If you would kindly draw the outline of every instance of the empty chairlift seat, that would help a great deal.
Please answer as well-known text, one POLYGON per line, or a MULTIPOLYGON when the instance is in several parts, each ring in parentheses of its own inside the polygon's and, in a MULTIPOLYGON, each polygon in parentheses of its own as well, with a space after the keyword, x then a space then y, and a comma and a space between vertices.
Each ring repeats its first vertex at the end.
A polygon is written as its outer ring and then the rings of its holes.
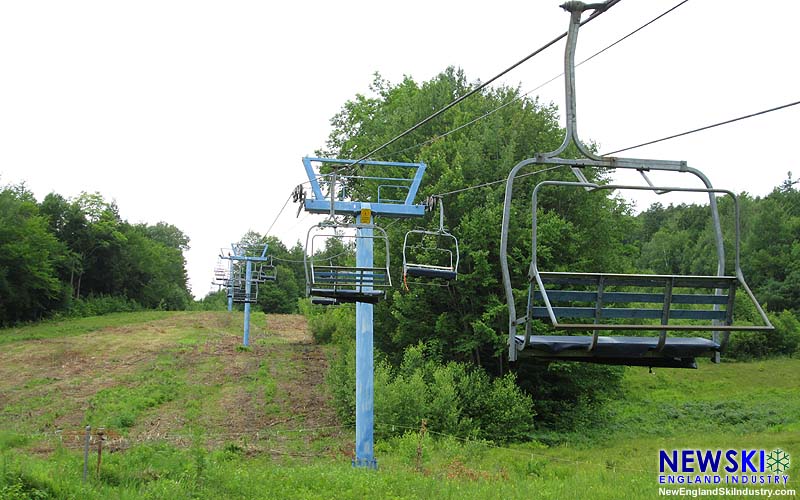
POLYGON ((385 295, 385 289, 392 287, 389 269, 389 250, 388 237, 383 229, 375 225, 356 225, 326 221, 310 228, 306 243, 306 266, 308 295, 319 304, 329 305, 358 302, 374 304, 380 301, 385 295), (363 240, 366 249, 373 249, 370 255, 374 265, 356 265, 355 242, 359 239, 363 240))
POLYGON ((307 238, 305 252, 307 290, 309 297, 335 299, 335 303, 350 302, 376 303, 385 296, 385 290, 392 286, 389 268, 389 243, 385 231, 374 223, 375 217, 399 218, 424 216, 425 207, 414 202, 426 167, 424 163, 415 163, 304 157, 303 163, 310 182, 308 197, 302 187, 295 193, 295 200, 302 201, 305 211, 318 214, 328 214, 328 219, 310 229, 307 238), (348 224, 337 221, 337 217, 354 217, 358 224, 348 224))
POLYGON ((248 287, 247 281, 243 275, 240 277, 235 275, 229 290, 229 295, 234 303, 253 304, 258 302, 258 285, 254 282, 250 282, 248 287))
POLYGON ((312 296, 311 299, 312 304, 326 306, 337 305, 340 303, 334 298, 326 297, 312 296))
POLYGON ((403 249, 403 271, 404 277, 411 277, 437 279, 448 281, 456 280, 458 274, 457 270, 459 257, 458 252, 458 243, 455 237, 445 231, 411 230, 405 235, 403 249))
POLYGON ((277 269, 274 264, 272 256, 265 256, 266 261, 254 263, 253 280, 259 283, 273 282, 277 280, 277 269))
POLYGON ((521 354, 547 360, 563 360, 615 364, 692 368, 697 356, 715 355, 724 348, 730 331, 765 331, 773 329, 766 315, 744 280, 740 265, 739 205, 733 192, 713 188, 705 174, 681 161, 657 160, 598 156, 579 139, 577 128, 574 55, 583 11, 601 8, 604 4, 585 4, 581 2, 567 2, 561 6, 571 14, 565 52, 566 128, 563 143, 554 151, 536 154, 519 162, 509 173, 506 184, 500 247, 500 260, 509 315, 509 359, 514 362, 521 354), (718 271, 712 276, 655 275, 540 271, 537 256, 539 203, 539 192, 545 188, 573 188, 588 191, 588 196, 607 190, 645 190, 660 194, 683 191, 708 194, 718 271), (516 295, 509 264, 508 249, 511 202, 515 178, 524 167, 538 167, 539 172, 561 168, 572 170, 578 182, 552 180, 539 182, 531 194, 532 216, 531 261, 527 277, 528 291, 524 316, 517 317, 516 295), (734 274, 726 275, 724 240, 715 197, 722 194, 732 197, 734 212, 734 274), (591 182, 584 173, 586 168, 627 169, 640 173, 647 185, 610 185, 591 182), (703 188, 655 186, 647 174, 652 171, 692 174, 704 184, 703 188), (734 302, 737 289, 744 291, 760 317, 762 325, 737 324, 734 320, 734 302), (711 340, 704 336, 676 337, 667 332, 711 332, 711 340), (574 145, 582 157, 560 158, 570 145, 574 145), (638 335, 601 336, 600 332, 634 332, 638 335), (590 331, 592 335, 576 336, 567 334, 577 330, 590 331), (523 336, 517 332, 519 326, 526 328, 523 336), (560 335, 546 335, 548 328, 560 335), (533 323, 543 320, 549 327, 533 323), (651 331, 649 336, 638 333, 651 331))
MULTIPOLYGON (((511 347, 516 351, 528 350, 521 355, 550 360, 563 360, 615 364, 689 368, 696 367, 695 357, 711 356, 725 349, 730 331, 762 331, 772 329, 769 321, 744 280, 739 263, 738 203, 733 193, 709 188, 679 188, 684 191, 697 191, 714 195, 720 191, 733 197, 735 214, 735 272, 731 275, 724 275, 724 253, 722 233, 715 202, 710 207, 716 239, 719 275, 704 276, 567 272, 546 272, 540 270, 537 258, 538 230, 538 192, 546 186, 587 188, 592 192, 622 189, 640 189, 640 186, 600 185, 588 182, 544 181, 536 186, 532 199, 533 242, 526 313, 522 318, 516 318, 515 307, 510 306, 511 347), (763 325, 736 324, 734 320, 734 304, 738 288, 743 290, 761 317, 763 325), (534 320, 542 321, 560 335, 540 335, 534 332, 534 320), (708 332, 711 336, 676 336, 667 332, 708 332), (518 325, 525 325, 525 334, 516 335, 518 325), (590 331, 591 335, 569 335, 575 331, 590 331), (625 335, 601 335, 600 332, 621 332, 625 335)), ((679 189, 648 187, 655 191, 666 191, 679 189)), ((507 267, 507 257, 504 253, 501 258, 507 267)))
POLYGON ((444 228, 444 220, 443 205, 440 198, 431 198, 427 206, 439 205, 439 226, 437 230, 414 229, 405 234, 402 251, 403 263, 403 277, 407 289, 408 277, 436 279, 448 282, 456 280, 458 275, 459 251, 458 240, 444 228))
MULTIPOLYGON (((733 307, 738 280, 735 276, 634 275, 618 274, 543 272, 538 274, 543 287, 535 287, 530 313, 532 318, 546 321, 559 330, 592 330, 596 333, 590 336, 538 335, 528 337, 533 356, 617 364, 659 366, 695 367, 694 358, 711 355, 721 349, 720 342, 700 337, 681 337, 667 336, 667 330, 682 331, 729 331, 733 322, 733 307), (658 331, 660 335, 648 337, 614 336, 600 336, 597 331, 658 331)), ((524 344, 524 337, 520 336, 516 342, 524 344)))

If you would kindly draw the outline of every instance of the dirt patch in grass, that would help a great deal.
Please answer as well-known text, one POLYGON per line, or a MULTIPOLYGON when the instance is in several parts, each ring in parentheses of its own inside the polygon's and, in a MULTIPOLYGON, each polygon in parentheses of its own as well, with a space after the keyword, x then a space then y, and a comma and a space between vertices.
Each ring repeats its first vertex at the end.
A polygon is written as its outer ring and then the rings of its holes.
POLYGON ((228 327, 224 333, 207 335, 204 342, 181 348, 177 354, 186 368, 186 381, 195 388, 195 397, 176 403, 176 406, 196 404, 200 409, 194 412, 188 411, 165 420, 162 416, 164 408, 137 423, 131 434, 132 439, 146 439, 155 433, 163 436, 165 423, 171 432, 186 433, 197 429, 210 447, 217 447, 234 441, 249 453, 259 450, 276 456, 282 453, 289 455, 297 452, 298 441, 310 445, 318 438, 335 438, 341 434, 334 410, 329 406, 324 379, 328 368, 327 358, 321 347, 313 344, 304 317, 297 315, 254 315, 251 320, 251 345, 248 350, 241 349, 242 333, 228 327))
POLYGON ((305 317, 301 315, 289 314, 271 314, 266 316, 266 323, 267 335, 274 334, 292 344, 312 344, 313 340, 310 334, 305 317))
MULTIPOLYGON (((136 418, 134 425, 115 440, 110 450, 122 450, 138 442, 157 440, 184 446, 193 445, 198 437, 208 446, 217 448, 235 442, 248 454, 265 453, 276 457, 328 454, 347 447, 326 390, 327 357, 322 347, 314 345, 304 317, 297 315, 254 315, 251 327, 251 348, 241 349, 241 314, 213 313, 179 314, 151 322, 100 329, 84 335, 17 342, 12 353, 3 355, 0 365, 0 403, 7 408, 19 408, 19 413, 0 412, 0 425, 25 432, 48 431, 80 432, 88 406, 100 390, 128 386, 142 374, 155 368, 155 360, 169 356, 171 368, 181 382, 180 392, 176 398, 148 409, 136 418)), ((39 447, 45 452, 53 447, 45 444, 39 447)))
POLYGON ((195 315, 180 314, 151 322, 100 329, 83 335, 17 342, 12 352, 3 354, 0 366, 0 393, 4 408, 19 408, 19 411, 8 411, 0 415, 0 423, 16 428, 34 430, 68 429, 81 426, 89 401, 98 391, 115 385, 126 376, 145 369, 158 355, 176 344, 177 340, 186 335, 187 328, 200 324, 216 327, 226 321, 217 313, 199 313, 195 315))
POLYGON ((219 315, 211 313, 197 313, 196 317, 180 314, 164 319, 141 324, 107 328, 76 336, 18 342, 25 348, 15 348, 12 353, 4 354, 0 366, 0 391, 22 384, 33 377, 70 378, 81 376, 94 376, 104 373, 116 374, 134 369, 142 362, 148 360, 175 342, 180 335, 185 335, 185 329, 201 324, 220 324, 219 315))
POLYGON ((291 354, 293 374, 283 385, 288 395, 289 405, 295 414, 301 415, 306 424, 312 427, 338 425, 334 410, 329 403, 330 397, 327 391, 325 380, 328 369, 328 360, 325 354, 319 346, 311 344, 297 345, 291 354))
POLYGON ((287 343, 271 345, 271 359, 278 361, 272 369, 278 388, 276 400, 290 415, 291 419, 287 424, 288 428, 298 431, 297 435, 308 447, 312 447, 314 440, 320 438, 330 439, 331 443, 323 453, 341 449, 343 445, 344 434, 331 404, 325 380, 329 364, 325 351, 321 346, 314 344, 304 316, 296 315, 269 315, 267 322, 268 335, 275 335, 287 343))

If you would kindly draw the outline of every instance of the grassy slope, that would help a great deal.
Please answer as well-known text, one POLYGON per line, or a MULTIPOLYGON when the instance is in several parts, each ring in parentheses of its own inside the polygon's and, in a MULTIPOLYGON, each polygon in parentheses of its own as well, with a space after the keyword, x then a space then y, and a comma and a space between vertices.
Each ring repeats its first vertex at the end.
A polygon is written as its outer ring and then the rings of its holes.
POLYGON ((326 353, 308 342, 300 319, 288 316, 255 317, 252 351, 236 349, 241 339, 241 315, 220 313, 131 313, 0 331, 0 498, 38 490, 56 497, 93 498, 178 498, 195 497, 222 498, 526 498, 534 494, 546 498, 651 498, 657 495, 657 458, 659 448, 782 448, 800 458, 800 360, 778 360, 745 364, 702 365, 698 371, 629 369, 625 382, 625 399, 613 403, 604 429, 587 430, 579 443, 549 448, 533 443, 498 449, 490 444, 409 434, 403 438, 377 443, 378 474, 350 468, 351 432, 339 430, 321 391, 326 353), (78 450, 82 425, 106 426, 111 437, 106 447, 120 452, 104 454, 100 475, 81 485, 82 458, 78 450))

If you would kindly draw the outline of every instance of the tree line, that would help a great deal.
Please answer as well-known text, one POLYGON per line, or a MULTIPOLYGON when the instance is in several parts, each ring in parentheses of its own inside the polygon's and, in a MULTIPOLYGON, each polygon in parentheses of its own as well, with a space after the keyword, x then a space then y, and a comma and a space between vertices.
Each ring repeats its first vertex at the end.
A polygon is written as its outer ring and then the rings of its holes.
POLYGON ((183 252, 189 249, 189 239, 179 228, 165 222, 154 224, 132 224, 122 219, 116 203, 107 201, 98 193, 82 193, 74 198, 66 198, 56 193, 49 193, 40 203, 24 184, 0 186, 0 327, 55 316, 88 315, 114 311, 144 308, 185 309, 191 302, 183 252))

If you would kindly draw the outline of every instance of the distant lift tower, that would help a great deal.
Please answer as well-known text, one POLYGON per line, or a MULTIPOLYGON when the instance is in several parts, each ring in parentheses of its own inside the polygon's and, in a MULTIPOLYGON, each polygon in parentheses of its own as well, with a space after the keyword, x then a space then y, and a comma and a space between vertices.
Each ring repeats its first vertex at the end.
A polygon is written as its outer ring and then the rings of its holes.
POLYGON ((308 275, 307 286, 312 300, 327 300, 333 303, 356 302, 356 437, 354 467, 376 468, 373 437, 374 423, 373 387, 373 306, 384 294, 379 289, 391 286, 388 261, 388 245, 374 246, 375 241, 386 243, 385 232, 373 222, 375 216, 394 218, 422 217, 425 213, 425 204, 413 204, 426 167, 424 163, 409 163, 366 161, 305 157, 303 162, 311 187, 310 197, 303 199, 305 211, 318 214, 329 214, 329 219, 310 229, 306 247, 306 259, 312 262, 306 266, 308 275), (314 237, 336 237, 337 230, 355 229, 356 267, 345 265, 314 266, 314 237), (384 265, 375 267, 374 251, 386 251, 384 265), (337 222, 335 216, 354 216, 355 224, 337 222))
POLYGON ((220 252, 220 259, 228 259, 230 263, 227 285, 228 311, 232 310, 233 303, 244 303, 244 321, 243 346, 249 346, 250 314, 251 304, 257 302, 258 292, 258 284, 268 281, 275 281, 276 277, 275 268, 272 261, 272 257, 266 255, 268 245, 264 244, 263 249, 258 248, 254 250, 249 246, 232 244, 230 253, 220 252), (247 255, 251 253, 255 253, 261 250, 260 255, 247 255))

